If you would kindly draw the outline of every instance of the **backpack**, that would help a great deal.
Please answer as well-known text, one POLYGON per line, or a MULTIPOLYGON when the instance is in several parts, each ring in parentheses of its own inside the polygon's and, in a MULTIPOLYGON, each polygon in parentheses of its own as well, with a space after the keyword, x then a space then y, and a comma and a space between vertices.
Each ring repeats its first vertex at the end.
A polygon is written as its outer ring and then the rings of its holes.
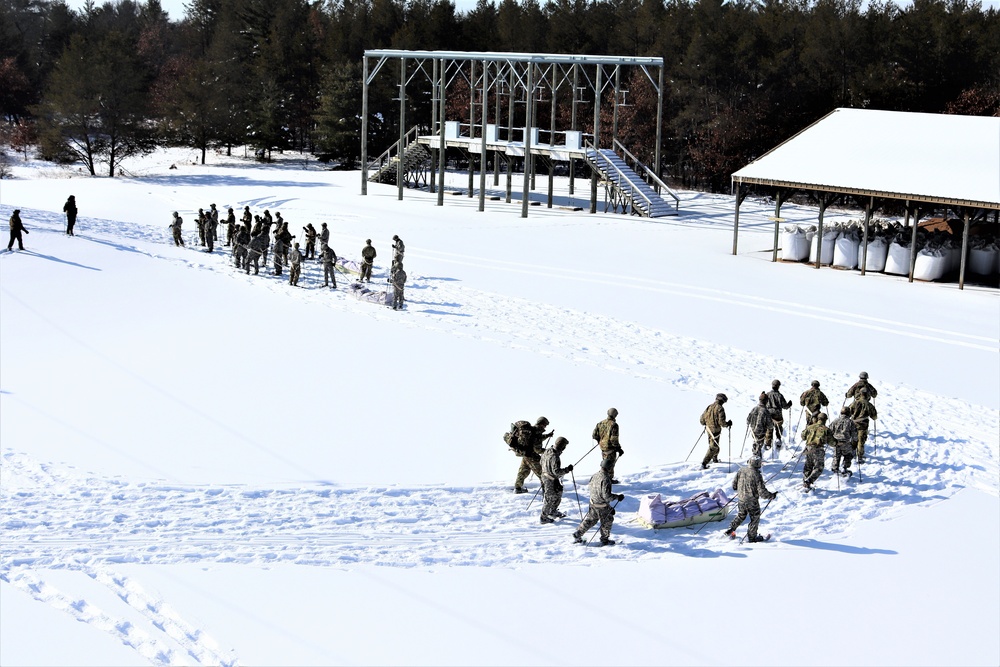
POLYGON ((530 450, 530 437, 529 437, 531 426, 530 422, 524 420, 520 420, 511 424, 509 432, 505 433, 503 437, 504 441, 517 456, 522 456, 530 450))

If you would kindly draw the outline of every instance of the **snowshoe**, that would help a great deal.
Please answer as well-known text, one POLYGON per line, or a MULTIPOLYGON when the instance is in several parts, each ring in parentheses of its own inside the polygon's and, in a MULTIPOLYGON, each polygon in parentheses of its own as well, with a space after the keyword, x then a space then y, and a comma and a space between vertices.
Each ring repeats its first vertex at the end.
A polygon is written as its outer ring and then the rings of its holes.
POLYGON ((608 546, 615 545, 616 541, 615 540, 607 539, 602 538, 599 543, 599 546, 608 546))
POLYGON ((543 524, 550 524, 554 522, 554 519, 550 516, 545 515, 540 517, 540 523, 543 524))
POLYGON ((514 493, 516 494, 520 494, 527 493, 527 489, 523 487, 515 487, 514 489, 514 493))
POLYGON ((550 515, 550 517, 554 519, 559 519, 564 518, 568 515, 567 514, 560 511, 556 511, 555 513, 550 515))
POLYGON ((620 481, 616 479, 612 479, 611 482, 613 484, 620 484, 620 481))
POLYGON ((731 540, 736 538, 736 532, 727 528, 727 529, 724 530, 724 534, 731 540))
POLYGON ((770 540, 772 534, 767 534, 769 535, 763 536, 759 535, 752 539, 747 541, 752 543, 765 542, 770 540))
POLYGON ((583 540, 582 537, 579 533, 575 532, 572 534, 574 543, 579 544, 583 544, 583 540))

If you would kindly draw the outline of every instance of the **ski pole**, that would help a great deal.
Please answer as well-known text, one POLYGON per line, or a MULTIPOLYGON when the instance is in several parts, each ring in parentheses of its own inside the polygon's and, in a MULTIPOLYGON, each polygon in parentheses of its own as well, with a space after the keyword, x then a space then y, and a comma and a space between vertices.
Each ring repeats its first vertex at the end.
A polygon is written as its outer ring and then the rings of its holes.
MULTIPOLYGON (((774 498, 774 497, 778 497, 776 493, 775 496, 768 500, 765 506, 761 511, 760 516, 758 519, 763 516, 764 513, 774 498)), ((738 545, 742 545, 743 541, 745 540, 749 533, 749 526, 747 532, 741 539, 738 545)))
POLYGON ((798 419, 797 420, 796 425, 794 430, 794 434, 798 434, 799 426, 801 422, 802 414, 803 416, 805 406, 803 405, 798 419))
POLYGON ((875 456, 877 449, 877 420, 873 420, 873 426, 872 424, 873 434, 873 440, 872 455, 875 456))
POLYGON ((533 503, 538 494, 542 489, 543 487, 543 483, 541 479, 539 478, 540 483, 540 487, 536 491, 531 500, 528 506, 525 511, 529 511, 531 506, 533 503))
POLYGON ((581 519, 583 519, 582 507, 579 496, 578 489, 575 479, 575 476, 572 469, 570 472, 571 476, 574 486, 574 490, 578 504, 578 509, 580 513, 581 519))
MULTIPOLYGON (((724 510, 731 503, 739 497, 737 496, 731 497, 724 506, 720 509, 724 510)), ((706 522, 702 522, 698 529, 693 533, 696 535, 709 523, 707 520, 706 522)), ((723 520, 725 517, 725 512, 723 515, 723 520)))
POLYGON ((732 467, 731 452, 732 448, 731 443, 731 427, 728 427, 728 457, 729 461, 728 472, 727 474, 731 474, 731 465, 732 467))
POLYGON ((748 435, 750 426, 748 422, 744 438, 743 443, 741 446, 740 455, 739 455, 742 461, 743 454, 745 447, 746 440, 748 435))
POLYGON ((706 433, 707 427, 705 427, 701 433, 693 446, 691 450, 685 459, 686 463, 688 460, 700 441, 703 435, 706 433))
POLYGON ((579 463, 591 453, 594 449, 598 447, 599 443, 596 443, 588 452, 584 454, 584 456, 579 459, 574 465, 574 468, 579 465, 579 463))
MULTIPOLYGON (((587 540, 586 545, 587 547, 590 544, 600 531, 600 521, 597 526, 598 530, 596 530, 594 534, 587 540)), ((616 500, 614 504, 610 508, 612 512, 612 518, 615 509, 619 501, 616 500)), ((612 520, 613 522, 613 517, 612 520)))

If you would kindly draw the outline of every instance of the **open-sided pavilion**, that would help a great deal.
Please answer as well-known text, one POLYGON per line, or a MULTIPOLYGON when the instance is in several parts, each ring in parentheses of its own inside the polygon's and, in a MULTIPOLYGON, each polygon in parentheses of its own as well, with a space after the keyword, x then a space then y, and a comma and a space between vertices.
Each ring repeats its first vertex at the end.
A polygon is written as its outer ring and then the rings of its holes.
MULTIPOLYGON (((733 174, 732 179, 736 196, 733 253, 737 253, 740 205, 751 187, 773 190, 776 204, 773 261, 777 261, 781 204, 797 191, 809 194, 819 202, 819 239, 822 235, 825 209, 839 200, 857 202, 865 211, 862 247, 866 253, 868 233, 873 211, 891 202, 903 204, 908 222, 913 221, 909 279, 913 282, 919 217, 938 211, 951 212, 964 221, 959 285, 964 288, 970 221, 1000 220, 1000 118, 838 108, 733 174)), ((820 267, 820 253, 816 253, 816 268, 820 267)))
POLYGON ((590 212, 597 211, 598 174, 623 209, 651 216, 666 214, 660 191, 678 199, 662 181, 658 172, 662 134, 664 73, 663 58, 527 53, 434 51, 379 49, 365 51, 363 67, 362 156, 362 194, 366 194, 369 179, 368 136, 368 89, 373 80, 390 61, 398 64, 399 140, 381 167, 395 170, 398 198, 402 200, 409 162, 406 151, 416 143, 431 150, 429 189, 437 192, 437 205, 443 206, 446 149, 456 147, 469 155, 469 197, 473 194, 474 154, 479 156, 479 211, 485 208, 487 153, 507 162, 507 202, 511 197, 511 166, 514 160, 524 161, 521 217, 527 217, 530 191, 534 186, 534 161, 537 156, 549 163, 548 201, 552 205, 553 162, 569 162, 571 195, 573 188, 575 162, 582 159, 592 164, 590 212), (618 140, 618 109, 624 102, 623 72, 637 67, 657 93, 654 168, 642 165, 618 140), (430 134, 418 134, 414 128, 407 130, 407 87, 416 81, 431 88, 430 134), (468 84, 469 121, 445 120, 449 86, 459 80, 468 84), (601 104, 609 91, 612 105, 611 151, 601 151, 601 104), (583 133, 579 128, 578 106, 592 105, 593 133, 583 133), (560 99, 570 104, 570 128, 556 128, 557 108, 560 99), (537 128, 538 104, 551 104, 550 127, 537 128), (625 167, 610 154, 618 148, 637 164, 625 167))

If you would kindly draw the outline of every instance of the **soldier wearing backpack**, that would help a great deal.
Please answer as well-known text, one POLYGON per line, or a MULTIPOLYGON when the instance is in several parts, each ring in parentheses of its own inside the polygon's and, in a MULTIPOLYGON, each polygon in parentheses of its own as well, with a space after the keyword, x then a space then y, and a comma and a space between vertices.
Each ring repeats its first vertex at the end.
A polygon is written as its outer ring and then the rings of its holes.
POLYGON ((544 452, 544 441, 552 436, 554 431, 545 434, 544 430, 549 424, 547 418, 543 416, 538 418, 534 427, 527 421, 518 421, 511 425, 511 431, 504 436, 504 440, 521 460, 514 487, 514 492, 518 494, 525 493, 524 482, 532 472, 541 480, 542 474, 540 462, 541 456, 544 452))

